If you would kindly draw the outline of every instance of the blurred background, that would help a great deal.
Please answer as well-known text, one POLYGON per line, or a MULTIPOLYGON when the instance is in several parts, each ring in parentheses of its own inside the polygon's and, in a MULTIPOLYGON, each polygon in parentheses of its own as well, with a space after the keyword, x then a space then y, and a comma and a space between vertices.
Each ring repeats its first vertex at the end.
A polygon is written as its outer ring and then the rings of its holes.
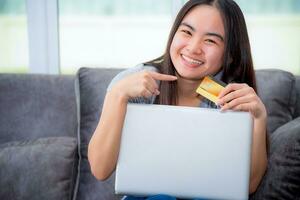
MULTIPOLYGON (((123 68, 132 67, 139 63, 148 61, 161 55, 164 51, 169 33, 173 20, 181 6, 187 1, 183 0, 69 0, 0 0, 0 72, 25 73, 51 73, 74 74, 78 68, 85 66, 90 67, 123 68), (40 47, 39 38, 31 35, 42 33, 45 38, 50 38, 47 43, 40 47), (48 20, 44 25, 35 26, 35 22, 42 19, 41 14, 48 20), (42 12, 34 12, 32 8, 37 9, 37 1, 46 9, 42 12), (46 62, 54 70, 42 69, 46 62), (43 57, 42 62, 36 62, 43 57), (54 58, 58 62, 52 62, 54 58), (54 54, 59 56, 50 57, 54 54)), ((289 71, 300 76, 300 0, 236 0, 244 13, 248 29, 251 45, 255 68, 276 68, 289 71)))

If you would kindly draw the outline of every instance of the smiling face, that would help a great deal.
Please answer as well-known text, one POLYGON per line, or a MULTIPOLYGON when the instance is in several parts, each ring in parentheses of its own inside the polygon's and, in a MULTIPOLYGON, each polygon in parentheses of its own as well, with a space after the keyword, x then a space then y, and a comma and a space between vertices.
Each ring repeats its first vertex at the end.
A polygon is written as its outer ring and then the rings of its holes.
POLYGON ((202 5, 193 8, 183 19, 178 29, 175 34, 170 47, 170 55, 174 66, 179 76, 182 78, 190 80, 199 80, 207 75, 212 75, 218 72, 221 68, 223 59, 225 35, 224 26, 221 15, 217 8, 212 6, 202 5))

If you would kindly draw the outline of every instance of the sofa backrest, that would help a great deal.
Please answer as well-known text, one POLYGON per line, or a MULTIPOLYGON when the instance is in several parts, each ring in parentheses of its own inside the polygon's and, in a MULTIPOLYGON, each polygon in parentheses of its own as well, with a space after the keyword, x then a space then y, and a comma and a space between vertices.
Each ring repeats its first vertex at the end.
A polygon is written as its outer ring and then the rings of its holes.
POLYGON ((0 74, 0 144, 3 143, 16 140, 29 140, 43 137, 68 136, 77 137, 77 121, 76 106, 74 84, 75 77, 73 76, 18 74, 0 74))
POLYGON ((274 69, 265 69, 263 70, 256 70, 256 74, 257 84, 258 93, 263 102, 266 107, 268 115, 268 132, 272 133, 278 128, 293 119, 295 115, 297 97, 296 95, 295 76, 288 72, 282 70, 274 69))

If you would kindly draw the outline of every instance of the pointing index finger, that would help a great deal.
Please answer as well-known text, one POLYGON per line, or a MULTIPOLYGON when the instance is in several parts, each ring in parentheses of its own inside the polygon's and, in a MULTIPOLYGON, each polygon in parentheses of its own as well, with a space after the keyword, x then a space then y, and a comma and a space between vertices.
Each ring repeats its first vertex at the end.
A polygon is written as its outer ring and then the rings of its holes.
POLYGON ((157 80, 166 81, 173 81, 177 80, 177 77, 172 75, 163 74, 156 72, 149 72, 152 77, 157 80))

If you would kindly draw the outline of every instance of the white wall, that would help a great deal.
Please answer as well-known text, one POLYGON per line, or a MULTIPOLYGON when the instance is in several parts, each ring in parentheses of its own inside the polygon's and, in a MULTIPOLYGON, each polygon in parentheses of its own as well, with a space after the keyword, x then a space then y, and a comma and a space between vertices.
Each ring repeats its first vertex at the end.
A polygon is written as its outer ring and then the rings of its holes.
POLYGON ((277 68, 289 71, 300 75, 300 16, 292 16, 262 16, 258 17, 250 16, 246 17, 248 29, 255 67, 258 68, 277 68))

